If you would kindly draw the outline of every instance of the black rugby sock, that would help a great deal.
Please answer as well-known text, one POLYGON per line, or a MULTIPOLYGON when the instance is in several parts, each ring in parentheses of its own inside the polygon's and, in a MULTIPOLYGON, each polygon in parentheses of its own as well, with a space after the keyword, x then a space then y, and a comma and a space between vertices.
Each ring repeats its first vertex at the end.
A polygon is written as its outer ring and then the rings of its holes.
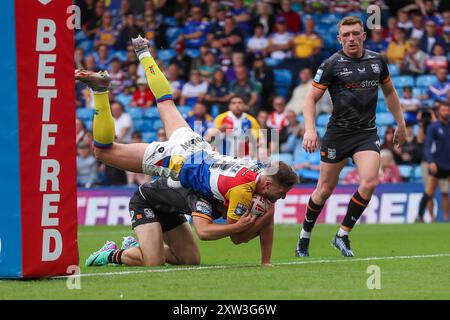
POLYGON ((311 232, 322 209, 323 209, 324 205, 318 205, 314 203, 311 197, 310 198, 307 207, 303 225, 303 230, 307 232, 311 232))
POLYGON ((344 218, 342 225, 348 228, 352 229, 361 216, 363 212, 367 206, 370 200, 366 200, 360 195, 358 191, 356 191, 356 192, 351 199, 349 203, 346 215, 344 218))

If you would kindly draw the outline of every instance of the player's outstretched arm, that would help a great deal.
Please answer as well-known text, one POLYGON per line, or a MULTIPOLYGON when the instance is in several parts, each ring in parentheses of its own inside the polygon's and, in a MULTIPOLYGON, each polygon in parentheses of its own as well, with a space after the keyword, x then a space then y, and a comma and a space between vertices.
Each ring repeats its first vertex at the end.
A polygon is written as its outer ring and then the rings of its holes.
POLYGON ((397 127, 394 134, 394 144, 399 146, 403 144, 405 140, 406 136, 406 127, 402 109, 397 93, 391 81, 390 80, 385 83, 381 85, 387 106, 393 115, 397 123, 397 127))
POLYGON ((215 240, 230 236, 237 233, 247 229, 251 227, 255 222, 256 217, 248 213, 242 216, 236 223, 230 224, 214 224, 211 220, 196 216, 193 216, 193 224, 197 234, 200 240, 215 240))

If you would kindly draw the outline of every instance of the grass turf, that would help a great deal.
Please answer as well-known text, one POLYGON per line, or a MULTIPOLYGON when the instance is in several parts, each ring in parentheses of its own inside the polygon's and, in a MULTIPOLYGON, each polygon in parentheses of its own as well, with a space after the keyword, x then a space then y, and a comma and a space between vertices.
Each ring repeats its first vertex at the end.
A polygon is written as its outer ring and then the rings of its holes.
POLYGON ((79 232, 81 274, 106 273, 131 271, 127 274, 81 277, 81 290, 69 290, 66 285, 67 279, 48 279, 28 281, 18 280, 0 280, 0 299, 178 299, 369 299, 450 299, 450 224, 416 224, 412 225, 358 225, 351 234, 352 246, 357 258, 344 258, 329 244, 338 227, 331 225, 316 225, 310 249, 311 257, 300 259, 293 256, 299 225, 276 225, 272 261, 275 266, 264 268, 259 266, 259 243, 257 239, 247 244, 236 246, 228 239, 200 243, 203 269, 173 266, 146 268, 111 266, 86 268, 83 263, 88 255, 99 248, 107 239, 121 243, 121 237, 131 234, 129 227, 80 227, 79 232), (366 269, 373 264, 381 268, 381 290, 369 290, 366 283, 369 276, 366 269), (363 259, 371 257, 391 257, 395 256, 405 257, 375 260, 363 259), (446 256, 426 257, 435 254, 447 254, 446 256))

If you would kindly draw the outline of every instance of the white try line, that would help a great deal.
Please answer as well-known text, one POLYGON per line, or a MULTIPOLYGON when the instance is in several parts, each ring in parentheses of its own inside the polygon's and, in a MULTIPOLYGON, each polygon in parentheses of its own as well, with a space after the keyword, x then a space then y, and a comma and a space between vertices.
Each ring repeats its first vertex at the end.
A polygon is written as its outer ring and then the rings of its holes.
MULTIPOLYGON (((129 275, 145 273, 159 273, 166 272, 189 271, 223 269, 253 267, 260 267, 260 264, 237 264, 231 265, 202 266, 192 267, 185 267, 165 268, 142 270, 124 271, 100 273, 89 273, 77 275, 63 276, 53 277, 50 279, 58 279, 78 276, 83 277, 111 276, 118 275, 129 275)), ((334 259, 308 260, 304 260, 285 262, 273 263, 273 266, 296 265, 319 264, 333 263, 352 262, 377 261, 390 260, 419 259, 439 258, 444 257, 450 257, 450 253, 446 253, 444 254, 416 255, 412 256, 396 256, 378 257, 356 258, 334 259)))

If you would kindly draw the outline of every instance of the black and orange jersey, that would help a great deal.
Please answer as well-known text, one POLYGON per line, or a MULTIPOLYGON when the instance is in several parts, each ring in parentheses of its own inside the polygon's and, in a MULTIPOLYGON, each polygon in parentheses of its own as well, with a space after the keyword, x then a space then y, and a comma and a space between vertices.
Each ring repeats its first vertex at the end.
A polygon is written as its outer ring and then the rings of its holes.
POLYGON ((341 50, 333 55, 322 63, 318 69, 314 78, 312 85, 317 88, 324 90, 328 89, 332 100, 333 108, 332 114, 328 124, 327 131, 335 131, 376 130, 375 124, 376 108, 379 86, 390 81, 389 71, 385 59, 379 54, 369 50, 364 50, 362 58, 353 58, 349 57, 341 50))

